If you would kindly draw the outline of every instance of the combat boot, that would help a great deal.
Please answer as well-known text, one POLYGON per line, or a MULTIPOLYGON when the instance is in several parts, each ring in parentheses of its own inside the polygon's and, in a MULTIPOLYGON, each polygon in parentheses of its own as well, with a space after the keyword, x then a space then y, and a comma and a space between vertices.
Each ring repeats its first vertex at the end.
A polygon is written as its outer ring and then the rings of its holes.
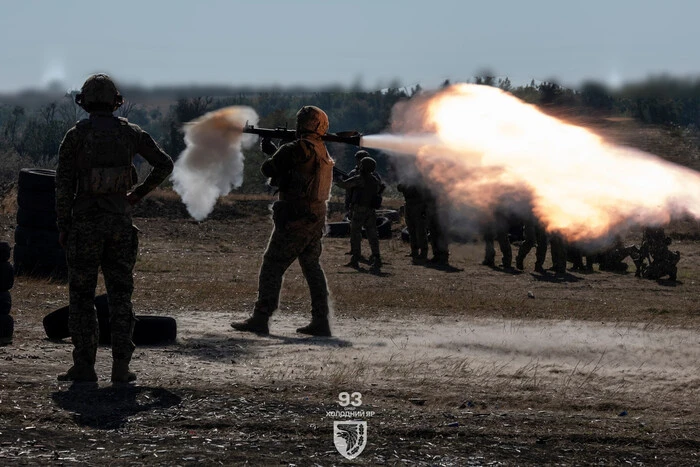
POLYGON ((516 257, 516 268, 521 271, 524 270, 524 259, 520 257, 516 257))
POLYGON ((56 380, 60 381, 89 382, 97 382, 98 379, 95 370, 93 366, 85 365, 74 365, 65 373, 58 376, 56 380))
POLYGON ((381 259, 379 255, 372 255, 370 259, 370 271, 377 272, 379 271, 382 265, 382 263, 381 259))
POLYGON ((343 265, 346 267, 350 267, 356 269, 360 269, 359 260, 361 256, 360 254, 359 258, 357 254, 353 254, 350 260, 347 264, 343 265))
POLYGON ((534 269, 535 271, 536 272, 544 275, 546 272, 542 265, 540 264, 536 264, 534 269))
POLYGON ((240 322, 231 323, 231 328, 244 332, 250 332, 261 335, 269 335, 269 325, 268 327, 269 316, 259 313, 254 312, 252 316, 244 321, 240 322))
POLYGON ((296 333, 306 334, 319 337, 332 337, 331 331, 328 319, 327 317, 313 316, 310 324, 306 326, 296 329, 296 333))
POLYGON ((135 381, 137 379, 136 374, 129 370, 129 360, 115 359, 117 360, 113 360, 111 379, 112 383, 127 383, 135 381))

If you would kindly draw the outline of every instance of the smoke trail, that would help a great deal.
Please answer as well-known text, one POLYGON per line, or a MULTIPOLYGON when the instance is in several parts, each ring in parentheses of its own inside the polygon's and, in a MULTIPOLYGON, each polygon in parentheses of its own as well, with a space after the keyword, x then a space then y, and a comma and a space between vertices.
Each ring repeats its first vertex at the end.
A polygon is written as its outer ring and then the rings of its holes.
POLYGON ((687 214, 700 219, 700 175, 693 170, 667 162, 648 153, 610 143, 587 129, 566 123, 543 112, 496 88, 463 84, 450 87, 436 94, 423 96, 399 104, 392 110, 392 135, 372 135, 363 137, 362 146, 413 156, 396 159, 396 166, 405 178, 419 178, 449 200, 452 215, 463 221, 462 230, 474 230, 475 219, 483 218, 496 210, 521 216, 535 215, 550 232, 558 232, 571 241, 599 241, 606 244, 613 236, 624 233, 631 225, 663 225, 673 218, 687 214))
POLYGON ((255 126, 259 118, 253 108, 233 106, 210 112, 195 120, 184 125, 186 147, 176 162, 172 177, 174 190, 178 193, 187 207, 188 212, 194 219, 201 221, 210 214, 219 196, 227 195, 232 188, 237 188, 242 184, 244 157, 241 149, 250 147, 257 139, 257 135, 243 134, 241 130, 247 122, 255 126))

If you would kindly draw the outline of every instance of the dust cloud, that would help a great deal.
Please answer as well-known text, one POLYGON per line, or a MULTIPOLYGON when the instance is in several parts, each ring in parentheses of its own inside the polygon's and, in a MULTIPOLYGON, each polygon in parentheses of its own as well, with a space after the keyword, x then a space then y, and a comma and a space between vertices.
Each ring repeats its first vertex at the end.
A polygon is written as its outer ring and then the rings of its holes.
POLYGON ((205 219, 211 212, 218 198, 229 193, 232 188, 240 187, 243 181, 244 156, 241 149, 251 147, 257 139, 257 135, 243 134, 242 130, 246 123, 256 125, 259 117, 252 108, 235 106, 210 112, 191 122, 186 123, 183 128, 186 147, 176 162, 172 177, 173 187, 185 204, 190 215, 198 221, 205 219))

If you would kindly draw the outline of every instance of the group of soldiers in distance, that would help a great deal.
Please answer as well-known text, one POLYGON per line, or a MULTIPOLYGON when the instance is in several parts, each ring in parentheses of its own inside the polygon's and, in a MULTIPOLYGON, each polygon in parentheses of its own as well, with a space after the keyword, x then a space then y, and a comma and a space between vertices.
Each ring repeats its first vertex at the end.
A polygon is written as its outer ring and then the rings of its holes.
MULTIPOLYGON (((584 273, 593 271, 593 265, 597 263, 601 271, 625 273, 629 265, 623 261, 629 256, 635 266, 635 276, 655 280, 666 278, 672 281, 677 280, 677 265, 680 259, 680 252, 668 249, 672 241, 661 227, 646 227, 643 231, 641 246, 626 246, 618 236, 613 244, 603 249, 595 249, 567 242, 561 234, 547 233, 543 225, 532 215, 525 219, 505 215, 497 210, 493 213, 492 220, 483 227, 482 232, 485 248, 484 259, 481 264, 493 268, 497 268, 494 242, 498 243, 502 258, 499 266, 505 271, 525 270, 524 261, 531 250, 535 248, 536 259, 534 269, 536 273, 547 274, 544 266, 548 245, 551 253, 552 266, 548 269, 556 275, 566 275, 568 261, 572 263, 571 270, 584 273), (522 238, 515 259, 515 270, 513 266, 513 253, 511 243, 515 236, 522 238)), ((423 184, 400 183, 396 189, 403 194, 405 201, 404 216, 408 232, 413 264, 427 265, 438 268, 455 270, 449 263, 449 233, 441 224, 440 207, 435 194, 423 184), (428 244, 432 247, 432 257, 428 258, 428 244)))

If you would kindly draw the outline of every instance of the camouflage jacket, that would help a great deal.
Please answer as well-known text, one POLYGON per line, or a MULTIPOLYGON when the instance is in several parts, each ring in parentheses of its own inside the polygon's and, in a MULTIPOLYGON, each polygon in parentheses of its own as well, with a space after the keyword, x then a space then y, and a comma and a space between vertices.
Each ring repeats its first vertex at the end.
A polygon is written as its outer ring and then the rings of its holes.
POLYGON ((311 206, 323 205, 325 210, 325 204, 329 198, 332 181, 332 175, 334 163, 330 157, 322 140, 311 136, 305 137, 283 145, 277 150, 273 156, 265 161, 261 167, 261 171, 265 176, 273 179, 275 185, 279 187, 279 199, 295 204, 311 206))
POLYGON ((351 202, 353 206, 372 207, 376 201, 376 196, 381 195, 384 190, 385 186, 382 182, 380 177, 377 172, 368 173, 358 172, 357 174, 344 180, 336 183, 338 186, 351 192, 351 202))
POLYGON ((115 117, 110 113, 94 112, 89 119, 80 121, 66 133, 59 149, 59 158, 56 174, 56 202, 57 224, 59 231, 67 231, 70 226, 74 215, 81 212, 106 212, 120 214, 130 214, 131 207, 126 197, 127 191, 137 180, 130 180, 126 185, 121 181, 121 187, 108 193, 97 194, 85 189, 82 182, 86 169, 103 167, 113 169, 126 163, 129 169, 135 155, 140 154, 153 168, 144 181, 133 189, 133 193, 140 199, 163 182, 173 169, 172 159, 162 151, 148 133, 125 119, 115 117), (97 134, 101 139, 100 154, 90 154, 85 141, 97 134))

